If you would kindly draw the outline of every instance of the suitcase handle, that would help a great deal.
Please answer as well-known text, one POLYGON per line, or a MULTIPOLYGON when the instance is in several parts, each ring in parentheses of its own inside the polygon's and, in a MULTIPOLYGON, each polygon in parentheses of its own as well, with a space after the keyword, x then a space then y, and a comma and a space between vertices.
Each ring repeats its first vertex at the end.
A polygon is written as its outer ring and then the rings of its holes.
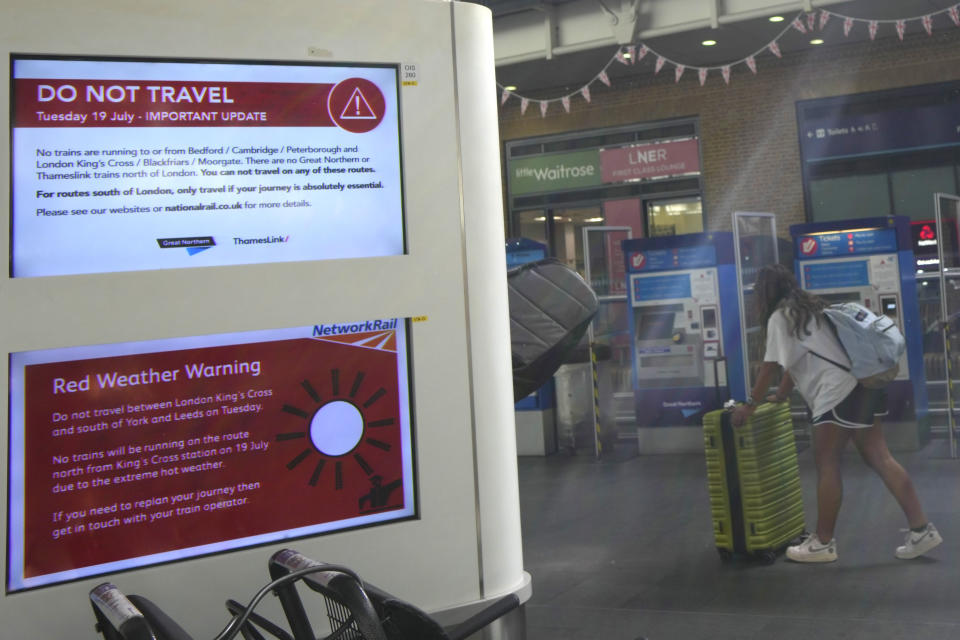
MULTIPOLYGON (((722 361, 726 368, 727 362, 727 358, 721 354, 714 358, 712 363, 713 367, 716 400, 719 407, 723 407, 724 403, 721 393, 719 379, 718 365, 722 361)), ((729 381, 727 381, 727 400, 730 396, 729 381)))

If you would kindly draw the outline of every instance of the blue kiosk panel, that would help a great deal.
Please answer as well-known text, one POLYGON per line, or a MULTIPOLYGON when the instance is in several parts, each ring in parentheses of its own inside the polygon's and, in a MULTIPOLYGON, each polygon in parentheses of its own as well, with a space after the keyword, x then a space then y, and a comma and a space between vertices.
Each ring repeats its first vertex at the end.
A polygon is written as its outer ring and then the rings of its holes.
MULTIPOLYGON (((508 270, 518 266, 547 258, 547 246, 543 244, 527 238, 507 239, 505 248, 507 265, 508 270)), ((555 382, 551 379, 536 391, 518 401, 515 405, 515 411, 540 411, 553 408, 555 401, 555 382)))
POLYGON ((874 311, 888 315, 897 323, 906 339, 907 349, 897 377, 887 388, 889 414, 883 422, 890 426, 888 440, 899 448, 917 448, 925 443, 929 436, 929 417, 927 391, 923 362, 922 337, 923 329, 919 314, 910 222, 904 215, 795 225, 789 227, 795 249, 795 272, 802 287, 832 303, 850 301, 858 302, 874 311))
POLYGON ((728 397, 744 398, 744 374, 740 332, 740 315, 732 233, 714 232, 627 240, 622 243, 626 265, 629 317, 633 347, 632 378, 638 427, 699 426, 704 413, 720 407, 728 397))

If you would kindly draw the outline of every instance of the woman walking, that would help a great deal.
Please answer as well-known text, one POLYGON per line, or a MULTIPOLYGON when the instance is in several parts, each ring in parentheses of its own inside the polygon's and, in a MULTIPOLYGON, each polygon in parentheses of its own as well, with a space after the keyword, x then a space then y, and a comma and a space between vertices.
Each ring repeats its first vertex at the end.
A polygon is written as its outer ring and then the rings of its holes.
POLYGON ((783 367, 783 375, 773 401, 786 401, 794 385, 809 407, 812 417, 814 451, 817 475, 817 528, 799 544, 787 548, 787 557, 798 562, 832 562, 838 558, 834 531, 842 500, 841 458, 848 441, 852 440, 865 463, 879 475, 904 512, 910 529, 903 544, 895 550, 896 558, 907 559, 918 557, 943 542, 940 534, 927 519, 908 472, 890 455, 880 423, 880 417, 887 414, 885 390, 865 388, 847 371, 826 360, 849 362, 848 358, 823 316, 824 302, 800 288, 792 272, 778 263, 759 270, 754 290, 759 314, 765 327, 766 349, 751 396, 734 410, 732 418, 734 426, 742 425, 761 401, 779 369, 783 367))

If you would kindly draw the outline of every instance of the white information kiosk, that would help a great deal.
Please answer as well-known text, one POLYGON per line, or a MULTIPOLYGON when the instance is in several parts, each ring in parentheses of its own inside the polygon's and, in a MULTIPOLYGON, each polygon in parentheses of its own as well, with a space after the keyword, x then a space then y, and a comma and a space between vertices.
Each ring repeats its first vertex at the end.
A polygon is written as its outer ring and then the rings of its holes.
POLYGON ((212 637, 226 623, 225 598, 246 599, 268 581, 267 558, 286 546, 314 559, 348 565, 366 579, 451 623, 505 593, 530 597, 530 578, 522 568, 491 17, 478 5, 430 1, 292 0, 277 4, 171 0, 152 7, 115 0, 85 2, 10 0, 0 10, 0 38, 11 75, 0 91, 5 126, 0 134, 0 200, 9 237, 0 250, 10 270, 0 281, 0 342, 9 362, 0 379, 9 399, 0 408, 7 434, 2 449, 6 580, 0 611, 9 637, 67 638, 93 626, 87 592, 106 579, 155 601, 196 637, 212 637))

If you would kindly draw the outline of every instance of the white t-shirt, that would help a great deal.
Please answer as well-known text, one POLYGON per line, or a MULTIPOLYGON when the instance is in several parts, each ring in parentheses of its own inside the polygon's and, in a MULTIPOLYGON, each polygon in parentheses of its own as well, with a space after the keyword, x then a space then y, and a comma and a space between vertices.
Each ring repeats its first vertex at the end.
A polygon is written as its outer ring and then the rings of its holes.
POLYGON ((782 309, 777 309, 770 317, 767 327, 766 349, 764 361, 778 363, 789 372, 798 391, 810 408, 813 416, 818 416, 832 409, 852 391, 857 383, 857 379, 847 371, 811 353, 812 351, 845 366, 851 365, 849 359, 830 329, 822 319, 818 328, 815 318, 811 317, 806 327, 812 334, 800 340, 792 329, 790 320, 782 309))

